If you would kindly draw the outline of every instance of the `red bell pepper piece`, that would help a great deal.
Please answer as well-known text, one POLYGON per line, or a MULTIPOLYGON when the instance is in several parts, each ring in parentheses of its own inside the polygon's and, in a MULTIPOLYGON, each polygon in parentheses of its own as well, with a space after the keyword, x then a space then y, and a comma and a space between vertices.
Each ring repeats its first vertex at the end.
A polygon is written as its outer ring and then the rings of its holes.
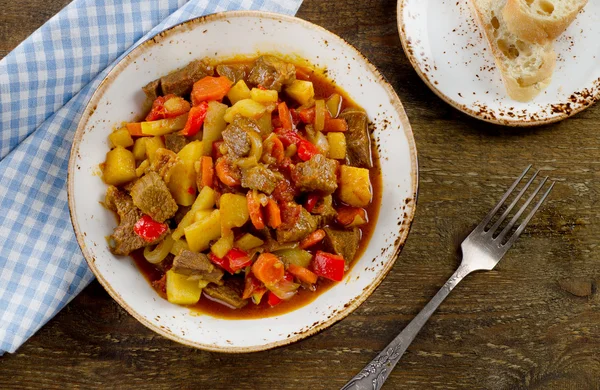
POLYGON ((282 143, 286 148, 293 144, 297 144, 304 139, 295 131, 291 130, 287 130, 282 127, 277 127, 274 131, 278 136, 282 143))
POLYGON ((251 273, 247 273, 245 280, 245 285, 242 297, 243 299, 247 299, 251 297, 255 304, 259 304, 263 296, 267 291, 267 290, 263 283, 262 283, 251 273))
POLYGON ((301 120, 297 110, 293 109, 289 109, 290 113, 294 127, 298 125, 299 124, 301 120))
POLYGON ((182 135, 187 136, 192 136, 198 133, 200 130, 206 117, 208 106, 208 104, 205 100, 198 105, 191 108, 189 112, 188 118, 186 124, 184 128, 181 132, 182 135))
POLYGON ((235 272, 248 266, 252 263, 251 259, 245 251, 235 248, 233 248, 227 253, 226 258, 229 263, 229 268, 235 272))
POLYGON ((283 301, 272 292, 270 290, 268 294, 268 299, 267 301, 269 305, 269 306, 273 307, 282 302, 283 301))
POLYGON ((320 196, 316 194, 309 194, 305 203, 305 207, 307 211, 312 212, 317 203, 320 198, 320 196))
POLYGON ((226 257, 224 258, 220 258, 215 255, 211 252, 208 256, 210 261, 219 266, 231 274, 235 272, 230 268, 229 261, 226 257))
POLYGON ((314 155, 319 154, 319 151, 316 146, 311 143, 310 142, 305 140, 301 140, 298 144, 298 148, 297 153, 299 158, 303 161, 307 161, 311 159, 314 155))
POLYGON ((341 256, 321 251, 317 251, 312 263, 313 272, 318 275, 334 281, 340 281, 343 279, 345 267, 345 262, 343 257, 341 256))
POLYGON ((159 238, 163 234, 168 230, 168 226, 166 224, 155 221, 151 217, 147 215, 143 215, 135 224, 133 229, 135 233, 147 242, 152 242, 159 238))

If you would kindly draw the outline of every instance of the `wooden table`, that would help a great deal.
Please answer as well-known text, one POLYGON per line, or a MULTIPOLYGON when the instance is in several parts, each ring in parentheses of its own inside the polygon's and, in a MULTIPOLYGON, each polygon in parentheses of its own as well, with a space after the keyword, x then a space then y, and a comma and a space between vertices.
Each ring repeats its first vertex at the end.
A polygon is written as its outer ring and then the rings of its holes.
MULTIPOLYGON (((382 71, 401 97, 413 128, 419 153, 420 187, 416 218, 408 242, 389 276, 368 300, 350 316, 325 331, 293 345, 251 355, 231 355, 206 352, 182 346, 149 331, 117 305, 96 281, 92 284, 14 354, 0 358, 0 388, 60 388, 76 386, 87 388, 158 388, 337 389, 366 364, 413 318, 457 267, 457 246, 470 229, 492 207, 512 180, 529 162, 546 171, 557 183, 549 201, 496 270, 468 277, 442 305, 407 351, 385 386, 390 389, 600 389, 600 294, 596 291, 600 278, 600 258, 598 242, 600 235, 600 106, 594 106, 568 120, 551 126, 522 130, 503 128, 469 118, 438 99, 417 76, 403 53, 397 31, 394 0, 305 0, 297 15, 337 33, 359 49, 382 71)), ((66 4, 69 0, 5 0, 0 17, 0 56, 4 55, 66 4)))

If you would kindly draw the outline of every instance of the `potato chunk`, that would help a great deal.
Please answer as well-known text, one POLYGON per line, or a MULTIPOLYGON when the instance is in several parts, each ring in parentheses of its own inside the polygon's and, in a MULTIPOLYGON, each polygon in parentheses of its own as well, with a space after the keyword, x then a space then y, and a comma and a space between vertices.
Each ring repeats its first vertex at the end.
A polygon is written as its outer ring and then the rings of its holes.
MULTIPOLYGON (((161 136, 155 136, 153 137, 148 137, 144 138, 145 152, 147 157, 152 164, 153 160, 157 150, 161 148, 166 148, 161 136)), ((134 148, 135 151, 135 145, 134 148)))
POLYGON ((368 169, 354 167, 346 165, 342 165, 340 168, 340 175, 339 196, 341 200, 351 206, 358 207, 365 207, 371 202, 372 196, 372 189, 370 181, 368 169))
POLYGON ((286 93, 293 99, 297 101, 299 104, 304 105, 310 103, 314 98, 315 93, 313 83, 309 81, 301 80, 295 80, 285 89, 286 93))
POLYGON ((211 248, 211 252, 217 257, 222 258, 226 256, 229 251, 233 248, 234 244, 234 233, 230 229, 227 233, 223 234, 219 240, 213 244, 211 248))
POLYGON ((243 99, 234 104, 233 106, 227 109, 224 118, 226 122, 231 123, 236 114, 240 114, 242 116, 253 119, 257 119, 263 115, 266 111, 266 107, 260 103, 257 102, 251 99, 243 99))
POLYGON ((328 157, 334 159, 345 159, 346 155, 346 139, 344 134, 340 132, 331 132, 327 134, 327 138, 329 145, 329 153, 328 157))
POLYGON ((236 241, 235 240, 234 247, 246 251, 248 251, 264 244, 263 240, 249 233, 246 233, 236 241))
POLYGON ((214 210, 209 216, 194 223, 184 229, 186 240, 191 250, 195 252, 201 252, 208 249, 211 241, 219 239, 221 236, 221 216, 219 210, 214 210))
POLYGON ((249 219, 249 213, 247 205, 247 200, 244 195, 227 193, 221 196, 220 200, 221 222, 224 232, 235 227, 242 227, 249 219))
POLYGON ((251 99, 262 104, 277 103, 278 95, 277 91, 273 90, 264 90, 257 88, 253 88, 250 92, 251 99))
POLYGON ((196 197, 197 186, 196 185, 196 172, 194 167, 194 163, 199 160, 202 155, 203 149, 201 141, 195 141, 186 145, 177 155, 182 162, 171 169, 171 177, 168 184, 169 189, 178 205, 187 206, 192 205, 196 197))
POLYGON ((233 105, 239 101, 245 99, 249 99, 251 95, 251 92, 244 80, 240 80, 228 91, 227 96, 233 105))
POLYGON ((126 148, 135 144, 127 128, 122 128, 111 133, 108 138, 113 148, 119 146, 126 148))
POLYGON ((135 159, 132 152, 120 146, 117 146, 106 154, 106 158, 103 173, 103 180, 108 184, 118 186, 126 183, 136 178, 137 179, 135 159))
POLYGON ((197 280, 188 280, 188 275, 177 274, 172 269, 166 272, 166 289, 168 301, 175 304, 188 305, 195 304, 200 298, 202 290, 199 286, 197 280))
POLYGON ((224 104, 214 101, 209 101, 205 120, 203 126, 202 140, 203 146, 203 156, 210 156, 211 154, 213 142, 222 139, 222 131, 226 128, 227 124, 224 119, 225 114, 228 107, 224 104))
POLYGON ((147 158, 146 149, 146 137, 140 137, 135 140, 133 148, 133 153, 136 161, 142 161, 146 159, 147 158))

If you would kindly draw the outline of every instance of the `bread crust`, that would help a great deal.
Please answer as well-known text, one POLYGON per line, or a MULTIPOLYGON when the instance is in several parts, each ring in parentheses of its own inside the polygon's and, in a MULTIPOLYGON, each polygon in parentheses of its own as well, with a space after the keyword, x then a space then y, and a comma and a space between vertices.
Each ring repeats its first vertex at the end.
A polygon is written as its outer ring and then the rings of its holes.
POLYGON ((580 5, 561 17, 555 18, 537 14, 529 8, 524 0, 507 0, 503 12, 503 17, 507 27, 510 31, 522 39, 530 42, 541 43, 548 40, 553 40, 565 31, 577 16, 579 12, 586 4, 587 0, 580 1, 580 5))
POLYGON ((533 84, 528 86, 521 86, 518 81, 511 77, 503 77, 503 81, 506 89, 510 98, 516 101, 522 102, 526 102, 530 101, 545 89, 546 89, 551 82, 551 76, 546 79, 533 84))
POLYGON ((541 44, 543 50, 541 59, 542 63, 540 68, 533 74, 525 76, 514 77, 506 66, 504 59, 507 59, 497 45, 492 26, 487 23, 487 18, 475 3, 476 0, 470 0, 470 4, 479 26, 483 31, 489 46, 493 54, 495 62, 501 73, 504 84, 509 96, 516 101, 526 102, 531 100, 550 84, 556 61, 556 54, 553 48, 552 42, 546 41, 541 44))

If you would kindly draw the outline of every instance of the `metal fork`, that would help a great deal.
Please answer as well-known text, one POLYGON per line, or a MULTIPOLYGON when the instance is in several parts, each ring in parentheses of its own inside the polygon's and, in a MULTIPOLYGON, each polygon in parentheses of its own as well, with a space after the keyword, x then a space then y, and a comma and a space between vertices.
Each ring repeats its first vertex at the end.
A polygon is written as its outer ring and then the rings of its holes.
POLYGON ((344 390, 355 389, 359 390, 379 390, 408 347, 433 313, 459 282, 466 276, 472 272, 482 270, 492 270, 518 238, 551 191, 554 185, 553 181, 509 239, 505 241, 507 235, 515 225, 523 213, 546 184, 548 177, 544 178, 518 211, 500 233, 496 235, 498 229, 538 175, 539 170, 535 173, 493 225, 488 230, 486 227, 497 213, 530 169, 530 164, 504 195, 500 201, 461 244, 463 258, 460 266, 433 298, 393 341, 380 353, 359 373, 341 389, 344 390))

